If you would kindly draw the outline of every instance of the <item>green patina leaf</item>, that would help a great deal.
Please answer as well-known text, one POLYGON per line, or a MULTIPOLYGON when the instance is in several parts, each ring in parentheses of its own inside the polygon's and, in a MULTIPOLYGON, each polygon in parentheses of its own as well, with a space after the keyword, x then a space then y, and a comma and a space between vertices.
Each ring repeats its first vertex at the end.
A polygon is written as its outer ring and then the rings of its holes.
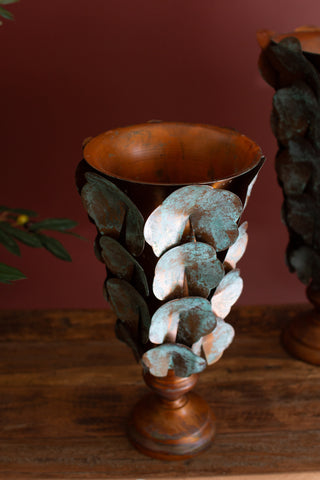
POLYGON ((33 223, 30 227, 31 231, 50 230, 64 232, 73 228, 79 224, 73 220, 68 219, 64 218, 49 218, 39 222, 33 223))
POLYGON ((37 248, 42 247, 42 244, 40 240, 36 234, 34 233, 23 230, 14 227, 7 222, 1 222, 0 224, 0 228, 1 228, 9 235, 10 235, 25 244, 32 247, 37 248))
POLYGON ((0 243, 9 251, 14 254, 18 256, 20 256, 20 249, 18 245, 12 236, 11 236, 4 230, 3 225, 6 222, 0 222, 0 243))
POLYGON ((132 339, 138 344, 141 342, 146 343, 148 339, 148 332, 150 324, 150 314, 146 302, 134 287, 124 280, 113 278, 106 281, 105 287, 108 301, 109 301, 118 319, 122 321, 127 327, 130 330, 132 339))
POLYGON ((209 366, 214 363, 220 359, 224 351, 231 343, 234 337, 234 330, 232 326, 223 320, 218 318, 217 321, 217 325, 214 331, 202 339, 202 348, 207 362, 209 366))
POLYGON ((101 234, 112 237, 119 240, 120 236, 124 236, 125 244, 131 254, 138 256, 142 253, 144 246, 143 228, 144 220, 139 210, 127 196, 117 187, 111 182, 99 175, 92 173, 87 173, 86 178, 88 183, 84 186, 81 192, 82 201, 87 212, 94 222, 101 234))
POLYGON ((230 312, 231 308, 239 298, 242 292, 243 286, 243 281, 240 275, 240 271, 237 269, 233 269, 225 275, 217 287, 211 300, 211 308, 215 315, 221 319, 224 319, 230 312))
POLYGON ((194 239, 212 245, 217 252, 227 249, 236 239, 238 235, 237 223, 243 208, 241 200, 233 193, 227 190, 215 189, 207 185, 193 185, 180 188, 167 197, 163 204, 153 211, 146 222, 144 230, 145 239, 152 247, 156 256, 160 256, 167 250, 179 244, 188 230, 188 236, 193 235, 194 239))
POLYGON ((199 296, 207 298, 212 290, 219 284, 224 275, 224 269, 222 264, 217 258, 215 250, 212 246, 199 242, 190 242, 180 246, 174 247, 163 255, 159 260, 156 266, 153 287, 154 295, 160 300, 168 300, 174 298, 190 296, 199 296))
POLYGON ((234 269, 241 258, 244 254, 248 243, 248 233, 247 235, 248 222, 246 221, 240 225, 239 230, 239 234, 237 239, 234 244, 229 247, 227 254, 224 261, 224 265, 229 269, 234 269))
POLYGON ((101 256, 101 260, 105 263, 107 270, 119 278, 126 280, 130 283, 143 295, 148 296, 149 294, 149 290, 145 274, 141 266, 119 242, 109 237, 103 236, 100 238, 101 256))
POLYGON ((216 325, 216 318, 211 309, 210 301, 200 297, 187 297, 168 302, 160 307, 154 314, 151 320, 151 324, 149 332, 149 338, 152 343, 156 344, 160 344, 164 342, 176 343, 184 344, 191 347, 196 342, 203 336, 208 334, 213 331, 216 325))
POLYGON ((188 377, 193 374, 202 372, 206 367, 206 362, 203 358, 196 355, 187 347, 183 345, 166 343, 149 350, 143 355, 142 360, 145 365, 150 371, 151 374, 158 377, 163 377, 167 376, 169 370, 174 370, 175 375, 179 377, 188 377))
POLYGON ((26 277, 21 271, 13 267, 7 265, 3 263, 0 263, 0 281, 1 283, 10 284, 14 281, 22 279, 25 279, 26 277))
POLYGON ((43 234, 38 233, 37 235, 41 242, 43 247, 45 248, 51 253, 58 258, 65 261, 70 261, 72 260, 69 254, 63 245, 56 239, 43 234))
POLYGON ((136 339, 133 338, 132 333, 125 323, 124 324, 121 320, 117 319, 115 326, 115 333, 117 338, 121 341, 127 344, 132 350, 134 354, 136 361, 139 362, 140 360, 140 346, 136 339))

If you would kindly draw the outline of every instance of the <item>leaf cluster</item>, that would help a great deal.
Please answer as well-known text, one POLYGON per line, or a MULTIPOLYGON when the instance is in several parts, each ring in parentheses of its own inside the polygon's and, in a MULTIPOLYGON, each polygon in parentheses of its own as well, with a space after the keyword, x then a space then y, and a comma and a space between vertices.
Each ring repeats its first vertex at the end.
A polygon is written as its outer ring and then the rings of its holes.
MULTIPOLYGON (((44 232, 45 231, 54 231, 67 234, 71 234, 78 237, 80 236, 71 230, 78 224, 74 221, 66 218, 49 218, 38 221, 33 220, 37 215, 36 211, 20 208, 11 208, 4 206, 0 206, 0 242, 8 251, 17 256, 21 255, 19 243, 35 248, 44 248, 56 257, 65 261, 71 261, 70 255, 60 241, 44 232)), ((26 278, 20 270, 0 262, 0 282, 9 284, 13 281, 26 278)))
MULTIPOLYGON (((14 18, 13 14, 1 5, 9 5, 15 3, 16 3, 20 0, 0 0, 0 16, 7 20, 13 20, 14 18)), ((0 26, 2 22, 0 20, 0 26)))

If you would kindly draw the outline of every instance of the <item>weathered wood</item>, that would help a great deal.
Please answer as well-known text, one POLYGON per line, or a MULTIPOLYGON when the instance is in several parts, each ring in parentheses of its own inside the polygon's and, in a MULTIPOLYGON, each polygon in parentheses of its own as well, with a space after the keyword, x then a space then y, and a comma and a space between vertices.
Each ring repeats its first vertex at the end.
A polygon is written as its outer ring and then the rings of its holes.
POLYGON ((279 473, 320 472, 320 437, 319 368, 293 359, 282 349, 279 337, 280 331, 287 322, 308 310, 308 305, 287 307, 263 307, 235 308, 228 317, 236 332, 235 340, 220 361, 200 374, 199 384, 193 390, 207 400, 217 419, 217 434, 211 448, 198 457, 182 462, 166 462, 145 457, 133 448, 126 437, 126 423, 132 407, 146 392, 140 369, 128 348, 117 340, 113 332, 115 319, 111 311, 60 311, 0 312, 0 478, 66 478, 99 479, 136 478, 152 479, 161 478, 215 478, 243 475, 247 479, 250 474, 274 473, 276 479, 279 473))

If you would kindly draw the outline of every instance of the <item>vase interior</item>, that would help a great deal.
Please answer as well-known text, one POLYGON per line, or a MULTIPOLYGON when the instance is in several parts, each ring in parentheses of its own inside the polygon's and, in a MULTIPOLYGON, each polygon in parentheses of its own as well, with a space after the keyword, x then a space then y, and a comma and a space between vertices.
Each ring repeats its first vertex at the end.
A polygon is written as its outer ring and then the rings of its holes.
POLYGON ((108 176, 135 183, 165 185, 181 185, 193 183, 210 183, 236 177, 249 171, 258 165, 262 158, 262 154, 258 145, 245 136, 232 129, 220 128, 207 125, 167 122, 158 122, 124 127, 108 131, 90 140, 84 149, 84 157, 89 165, 108 176))

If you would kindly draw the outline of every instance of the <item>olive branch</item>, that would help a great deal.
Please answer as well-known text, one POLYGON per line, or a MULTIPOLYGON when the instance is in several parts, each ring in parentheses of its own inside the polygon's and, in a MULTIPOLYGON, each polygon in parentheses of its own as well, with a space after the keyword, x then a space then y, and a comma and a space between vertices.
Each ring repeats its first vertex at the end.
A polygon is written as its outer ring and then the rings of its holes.
MULTIPOLYGON (((2 7, 2 5, 9 5, 15 3, 16 3, 20 0, 0 0, 0 16, 7 20, 13 20, 14 18, 13 14, 5 8, 2 7)), ((2 25, 1 19, 0 21, 0 25, 2 25)))
MULTIPOLYGON (((71 261, 71 256, 59 240, 44 233, 46 231, 55 231, 66 234, 70 234, 79 238, 83 238, 71 230, 77 225, 76 221, 65 218, 49 218, 38 221, 34 221, 38 215, 35 211, 22 208, 9 208, 5 206, 0 206, 0 242, 8 251, 17 256, 21 256, 19 242, 33 248, 44 248, 56 257, 65 261, 71 261)), ((26 278, 26 276, 18 269, 0 262, 0 283, 10 284, 14 281, 26 278)))

